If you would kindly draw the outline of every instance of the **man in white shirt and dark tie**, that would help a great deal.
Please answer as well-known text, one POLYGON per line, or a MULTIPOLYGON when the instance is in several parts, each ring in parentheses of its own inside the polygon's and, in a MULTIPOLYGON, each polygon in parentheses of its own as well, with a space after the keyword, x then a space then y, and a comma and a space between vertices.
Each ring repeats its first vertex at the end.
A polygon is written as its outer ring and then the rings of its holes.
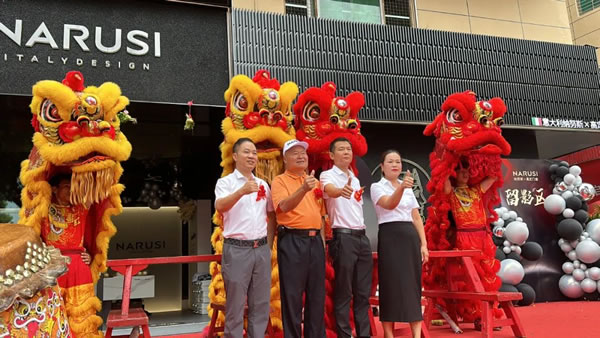
POLYGON ((234 172, 218 180, 215 189, 215 208, 223 217, 223 230, 224 241, 222 259, 222 273, 225 285, 226 296, 225 315, 225 337, 243 337, 244 307, 247 299, 248 307, 248 324, 247 331, 248 337, 264 337, 270 313, 271 263, 271 250, 275 226, 275 216, 269 187, 265 181, 252 175, 257 163, 257 153, 255 144, 249 138, 241 138, 233 145, 233 157, 236 168, 234 172))
POLYGON ((335 274, 334 304, 338 337, 352 337, 352 329, 350 325, 349 315, 350 303, 353 299, 353 308, 356 333, 358 337, 370 337, 369 306, 369 299, 372 281, 372 254, 370 242, 366 235, 362 206, 363 202, 362 197, 363 190, 358 179, 352 171, 351 165, 353 158, 352 146, 348 139, 341 137, 332 141, 330 145, 330 156, 334 164, 333 168, 321 173, 320 180, 323 187, 327 210, 333 231, 333 239, 329 245, 329 253, 332 258, 335 274))

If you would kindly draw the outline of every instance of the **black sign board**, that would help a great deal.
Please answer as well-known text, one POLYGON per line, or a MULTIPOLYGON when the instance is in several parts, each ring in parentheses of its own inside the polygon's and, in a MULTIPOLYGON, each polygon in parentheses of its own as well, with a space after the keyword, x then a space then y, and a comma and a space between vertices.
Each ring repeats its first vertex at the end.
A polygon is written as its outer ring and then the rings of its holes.
POLYGON ((0 94, 30 94, 32 85, 39 80, 48 79, 61 80, 67 71, 80 70, 86 79, 86 85, 98 85, 109 80, 119 84, 126 96, 133 100, 156 102, 186 103, 191 100, 198 104, 211 105, 224 105, 223 97, 229 78, 227 16, 228 8, 152 1, 79 1, 5 0, 0 3, 0 94))

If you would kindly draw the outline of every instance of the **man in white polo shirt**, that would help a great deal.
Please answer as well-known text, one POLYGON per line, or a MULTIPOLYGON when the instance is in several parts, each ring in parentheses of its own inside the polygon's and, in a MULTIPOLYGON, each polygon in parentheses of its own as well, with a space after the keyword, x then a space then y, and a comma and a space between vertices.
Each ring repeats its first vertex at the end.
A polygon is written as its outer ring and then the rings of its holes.
POLYGON ((334 304, 338 337, 352 337, 352 331, 349 319, 350 302, 353 298, 353 308, 356 333, 357 337, 370 337, 370 325, 368 312, 372 278, 372 254, 370 242, 365 233, 365 227, 362 207, 363 203, 362 196, 363 190, 358 179, 353 173, 350 165, 353 159, 352 146, 348 139, 341 137, 332 141, 330 145, 330 156, 334 164, 332 169, 322 172, 319 179, 324 189, 324 196, 333 231, 333 239, 329 245, 329 252, 332 259, 335 272, 334 304))
POLYGON ((226 296, 225 315, 225 337, 243 337, 244 308, 247 298, 248 308, 248 337, 264 337, 270 312, 271 262, 271 250, 275 226, 275 219, 269 186, 266 182, 254 176, 252 172, 256 167, 257 153, 255 144, 249 138, 241 138, 233 145, 233 157, 236 168, 234 172, 218 180, 215 189, 215 207, 223 217, 224 237, 222 260, 222 273, 225 285, 226 296))

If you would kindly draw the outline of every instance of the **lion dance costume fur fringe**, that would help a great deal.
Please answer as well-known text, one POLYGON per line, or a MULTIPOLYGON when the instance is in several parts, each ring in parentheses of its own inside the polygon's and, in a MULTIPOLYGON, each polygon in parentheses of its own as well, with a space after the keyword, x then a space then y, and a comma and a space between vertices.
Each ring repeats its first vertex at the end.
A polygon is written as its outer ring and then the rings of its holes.
POLYGON ((28 159, 22 162, 20 179, 24 187, 22 191, 22 206, 19 223, 32 227, 49 244, 61 249, 64 255, 71 257, 68 273, 59 279, 62 294, 65 300, 70 329, 76 337, 102 337, 98 329, 103 320, 95 314, 101 308, 101 302, 94 294, 94 285, 102 272, 106 270, 107 252, 110 238, 117 232, 110 218, 122 211, 120 196, 125 187, 118 183, 123 171, 120 162, 128 160, 132 147, 120 129, 119 113, 129 104, 128 98, 121 95, 120 87, 110 81, 98 87, 92 86, 85 87, 81 72, 69 72, 62 83, 49 80, 39 82, 33 86, 33 97, 30 107, 33 115, 32 122, 34 129, 33 146, 28 159), (70 206, 59 206, 54 204, 49 180, 58 173, 71 175, 70 206), (80 255, 84 249, 90 254, 92 260, 89 267, 82 262, 80 255))
MULTIPOLYGON (((364 105, 364 95, 359 92, 353 92, 345 97, 336 96, 336 85, 332 82, 327 82, 319 88, 315 87, 309 88, 300 95, 294 107, 297 134, 297 138, 308 143, 309 169, 317 171, 332 169, 333 163, 329 154, 330 143, 338 137, 343 137, 351 141, 354 158, 351 165, 354 173, 358 174, 355 163, 356 156, 364 156, 367 151, 367 143, 360 131, 361 127, 358 112, 364 105)), ((328 337, 337 337, 335 320, 333 298, 335 274, 331 261, 327 254, 326 271, 325 323, 328 337)), ((327 221, 326 238, 332 239, 331 229, 327 221)))
MULTIPOLYGON (((256 176, 271 184, 272 179, 283 172, 282 148, 285 142, 295 138, 291 105, 298 93, 298 86, 292 82, 288 82, 281 84, 265 70, 259 70, 252 79, 244 75, 236 75, 231 79, 229 87, 225 92, 226 110, 226 116, 222 123, 222 130, 225 138, 220 147, 222 159, 221 165, 223 168, 222 177, 234 171, 234 163, 232 155, 233 145, 238 139, 244 137, 249 138, 257 145, 258 159, 257 167, 255 171, 256 176)), ((277 264, 276 245, 274 240, 274 247, 272 251, 271 306, 271 322, 274 329, 282 330, 279 279, 277 264)), ((212 303, 225 304, 224 282, 222 277, 220 264, 213 262, 210 266, 210 273, 212 277, 209 292, 209 297, 212 303)), ((213 221, 216 226, 211 237, 211 242, 216 254, 222 254, 223 246, 222 225, 222 216, 217 212, 213 217, 213 221)), ((217 325, 224 325, 225 316, 221 312, 217 320, 217 325)), ((212 317, 212 308, 208 312, 212 317)))
MULTIPOLYGON (((466 241, 454 241, 452 234, 456 230, 451 223, 448 215, 451 210, 450 195, 444 194, 444 185, 447 179, 456 176, 455 168, 462 162, 468 162, 470 177, 469 186, 478 185, 484 179, 491 176, 498 178, 482 197, 486 212, 482 226, 490 229, 490 223, 498 218, 492 207, 500 202, 498 190, 503 184, 500 155, 508 155, 512 148, 502 136, 500 128, 507 108, 501 98, 493 98, 488 101, 477 101, 475 93, 468 91, 450 95, 444 102, 440 113, 431 124, 426 127, 423 134, 436 137, 435 148, 430 155, 431 179, 426 188, 430 191, 428 214, 425 229, 429 250, 476 249, 482 251, 481 256, 475 258, 474 263, 478 274, 486 291, 497 291, 501 285, 501 280, 495 275, 499 269, 499 262, 495 258, 495 248, 489 235, 483 232, 467 234, 487 235, 485 238, 473 238, 466 241)), ((425 289, 442 289, 447 287, 445 262, 439 259, 430 261, 423 269, 423 284, 425 289)), ((466 321, 472 321, 480 317, 479 304, 472 302, 460 302, 457 307, 458 315, 466 321)), ((495 316, 501 316, 501 310, 495 310, 495 316)), ((465 292, 470 287, 464 284, 465 292)))

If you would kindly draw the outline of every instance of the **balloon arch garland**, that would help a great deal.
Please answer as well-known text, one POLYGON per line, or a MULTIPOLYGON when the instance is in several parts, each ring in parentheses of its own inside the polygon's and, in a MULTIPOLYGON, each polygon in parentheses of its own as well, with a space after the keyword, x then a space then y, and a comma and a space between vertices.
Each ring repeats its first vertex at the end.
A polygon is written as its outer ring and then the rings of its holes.
POLYGON ((518 302, 518 305, 525 306, 532 304, 535 300, 536 296, 534 289, 529 285, 522 282, 525 274, 524 268, 521 262, 523 258, 529 261, 534 261, 539 259, 543 254, 543 249, 538 243, 531 241, 527 241, 529 234, 529 230, 527 225, 517 213, 504 207, 501 207, 494 210, 498 215, 498 220, 492 223, 493 227, 493 240, 497 247, 496 255, 496 259, 500 260, 501 266, 497 274, 502 280, 501 292, 521 292, 524 298, 518 302))
POLYGON ((549 170, 555 182, 554 193, 545 198, 544 207, 547 212, 556 216, 556 225, 559 236, 558 244, 568 259, 562 266, 564 274, 559 281, 560 291, 569 298, 581 298, 585 293, 590 294, 600 291, 600 219, 589 220, 587 202, 595 197, 596 192, 594 187, 588 183, 584 183, 581 174, 581 168, 575 165, 571 166, 565 161, 550 164, 549 170))

